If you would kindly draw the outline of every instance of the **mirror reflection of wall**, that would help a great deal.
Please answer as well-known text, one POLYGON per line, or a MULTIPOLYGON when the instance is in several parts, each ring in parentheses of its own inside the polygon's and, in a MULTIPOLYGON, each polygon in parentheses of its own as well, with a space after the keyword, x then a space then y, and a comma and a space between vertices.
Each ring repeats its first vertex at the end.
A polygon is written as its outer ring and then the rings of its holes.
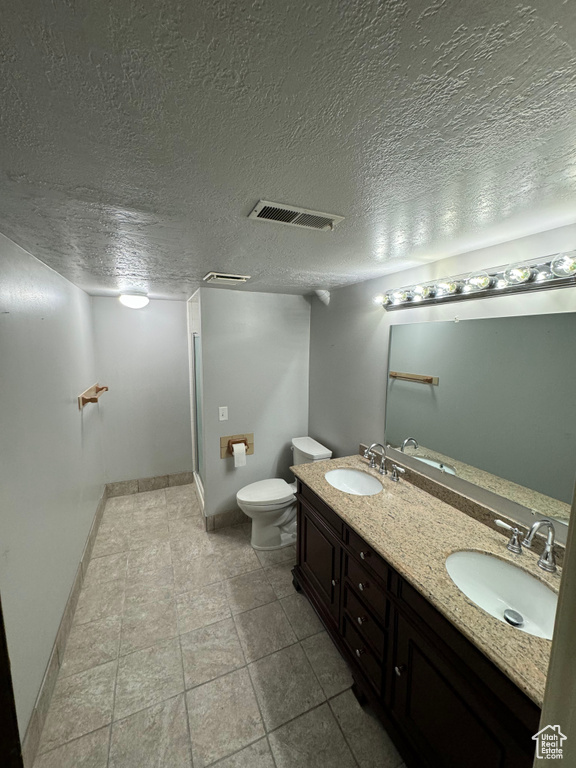
POLYGON ((568 520, 576 469, 576 313, 554 314, 392 326, 391 332, 389 370, 434 376, 440 378, 437 386, 396 379, 388 379, 386 422, 386 441, 398 447, 407 436, 414 436, 421 446, 416 455, 438 454, 452 461, 458 475, 545 514, 568 520), (500 477, 510 483, 497 483, 500 477), (526 488, 536 494, 524 493, 526 488))

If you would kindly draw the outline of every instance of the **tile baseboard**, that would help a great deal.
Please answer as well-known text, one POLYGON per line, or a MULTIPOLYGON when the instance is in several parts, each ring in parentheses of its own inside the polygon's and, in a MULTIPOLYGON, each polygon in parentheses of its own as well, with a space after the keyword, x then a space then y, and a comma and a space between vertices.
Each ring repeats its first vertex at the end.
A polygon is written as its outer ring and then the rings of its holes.
POLYGON ((38 749, 42 732, 58 675, 63 658, 66 645, 71 628, 74 614, 83 582, 105 506, 108 495, 106 486, 97 507, 92 523, 61 620, 52 650, 34 707, 22 743, 22 753, 24 768, 32 768, 38 749))
POLYGON ((112 497, 135 494, 141 492, 164 489, 164 488, 190 484, 194 482, 193 471, 129 480, 113 482, 106 484, 106 489, 108 498, 112 497))
POLYGON ((236 509, 204 517, 205 518, 207 531, 212 531, 231 526, 250 522, 250 518, 240 509, 236 509))

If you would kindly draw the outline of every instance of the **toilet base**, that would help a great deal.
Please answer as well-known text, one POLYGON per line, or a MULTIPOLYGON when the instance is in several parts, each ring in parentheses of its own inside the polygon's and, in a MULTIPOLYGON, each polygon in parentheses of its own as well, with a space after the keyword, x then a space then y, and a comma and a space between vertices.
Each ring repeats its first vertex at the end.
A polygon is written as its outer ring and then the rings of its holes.
POLYGON ((273 546, 259 546, 251 542, 251 545, 253 549, 261 551, 270 551, 285 548, 294 545, 296 542, 296 534, 280 533, 280 539, 281 543, 277 545, 273 546))
POLYGON ((285 548, 295 544, 296 540, 296 529, 297 525, 296 504, 291 502, 287 507, 267 512, 259 512, 255 514, 244 505, 243 510, 252 518, 251 545, 255 550, 265 551, 285 548))

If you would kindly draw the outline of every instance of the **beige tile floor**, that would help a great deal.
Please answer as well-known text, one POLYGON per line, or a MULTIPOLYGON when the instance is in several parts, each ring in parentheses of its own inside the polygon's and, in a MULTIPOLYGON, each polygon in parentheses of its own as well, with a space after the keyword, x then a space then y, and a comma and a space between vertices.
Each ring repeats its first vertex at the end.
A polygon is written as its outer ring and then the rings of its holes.
POLYGON ((296 553, 293 548, 257 554, 249 544, 249 523, 206 533, 192 485, 108 499, 81 595, 34 768, 340 768, 399 768, 402 761, 379 722, 359 706, 351 692, 351 675, 305 597, 293 591, 291 573, 296 553))

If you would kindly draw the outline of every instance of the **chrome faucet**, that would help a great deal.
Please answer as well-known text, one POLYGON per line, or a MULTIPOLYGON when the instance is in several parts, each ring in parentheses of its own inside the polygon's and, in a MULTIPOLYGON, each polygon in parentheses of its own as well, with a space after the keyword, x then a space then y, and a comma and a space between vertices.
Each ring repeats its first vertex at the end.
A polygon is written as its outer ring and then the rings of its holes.
POLYGON ((415 438, 411 437, 407 437, 402 443, 400 451, 405 452, 405 448, 410 444, 414 444, 413 445, 416 450, 419 448, 419 445, 415 438))
POLYGON ((547 538, 544 550, 537 563, 539 567, 548 572, 556 572, 557 569, 554 552, 555 534, 555 529, 551 520, 547 518, 543 518, 533 524, 530 530, 523 540, 521 545, 527 548, 531 548, 534 537, 541 527, 546 526, 548 530, 547 538))
POLYGON ((370 447, 365 450, 364 454, 364 458, 370 459, 370 468, 376 468, 376 455, 373 449, 379 447, 382 449, 380 466, 379 469, 379 473, 385 475, 387 474, 386 463, 385 465, 386 457, 386 453, 385 448, 382 444, 378 443, 372 443, 370 447))

